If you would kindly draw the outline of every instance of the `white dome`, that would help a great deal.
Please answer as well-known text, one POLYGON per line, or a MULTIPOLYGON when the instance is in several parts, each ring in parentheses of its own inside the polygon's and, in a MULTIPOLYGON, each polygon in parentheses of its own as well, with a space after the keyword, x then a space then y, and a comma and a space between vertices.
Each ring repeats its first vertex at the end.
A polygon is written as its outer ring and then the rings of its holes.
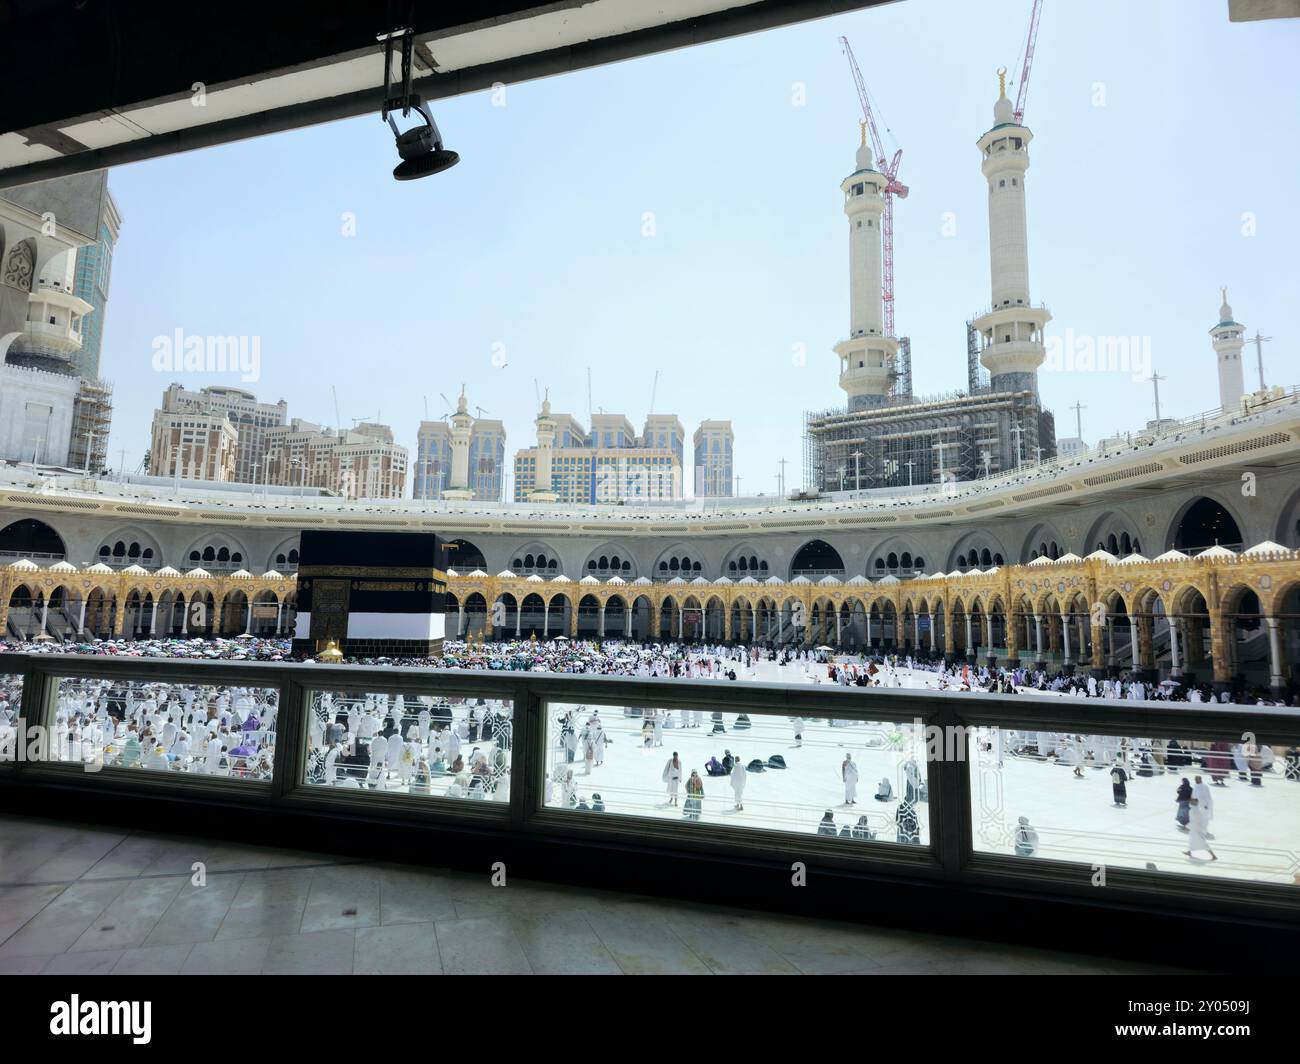
POLYGON ((211 574, 207 571, 199 567, 193 569, 186 572, 184 576, 192 578, 203 578, 210 577, 211 574))
MULTIPOLYGON (((1266 540, 1244 551, 1244 556, 1290 555, 1290 550, 1275 542, 1266 540)), ((50 566, 51 571, 55 570, 58 566, 50 566)))
MULTIPOLYGON (((11 563, 7 568, 11 570, 24 571, 36 571, 41 568, 29 559, 24 558, 11 563)), ((105 565, 104 571, 110 571, 105 565)))
POLYGON ((1216 558, 1237 557, 1236 553, 1217 544, 1199 553, 1198 557, 1207 558, 1216 558))

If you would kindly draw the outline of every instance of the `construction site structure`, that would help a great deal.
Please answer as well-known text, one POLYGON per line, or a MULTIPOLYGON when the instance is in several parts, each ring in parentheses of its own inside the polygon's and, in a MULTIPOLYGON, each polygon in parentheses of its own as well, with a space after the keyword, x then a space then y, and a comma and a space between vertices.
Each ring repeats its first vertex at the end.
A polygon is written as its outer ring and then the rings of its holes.
POLYGON ((73 405, 73 424, 69 450, 68 466, 95 473, 103 471, 107 466, 107 444, 111 428, 113 387, 109 381, 83 379, 73 405))
POLYGON ((947 397, 932 401, 911 401, 865 411, 831 410, 805 413, 804 427, 805 484, 823 491, 854 491, 973 480, 1011 471, 1056 456, 1054 415, 1042 409, 1034 392, 1019 392, 947 397))

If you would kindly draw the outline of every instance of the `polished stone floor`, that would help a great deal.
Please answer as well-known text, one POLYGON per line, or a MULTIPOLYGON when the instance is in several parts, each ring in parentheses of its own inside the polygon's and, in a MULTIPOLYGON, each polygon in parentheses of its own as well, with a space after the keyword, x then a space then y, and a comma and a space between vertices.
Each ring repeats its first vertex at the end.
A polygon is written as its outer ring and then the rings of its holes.
POLYGON ((409 866, 351 861, 330 856, 0 815, 0 974, 892 974, 1141 974, 1171 971, 1127 962, 900 931, 739 911, 682 902, 513 881, 495 888, 486 876, 409 866), (195 862, 205 865, 206 885, 193 885, 195 862))

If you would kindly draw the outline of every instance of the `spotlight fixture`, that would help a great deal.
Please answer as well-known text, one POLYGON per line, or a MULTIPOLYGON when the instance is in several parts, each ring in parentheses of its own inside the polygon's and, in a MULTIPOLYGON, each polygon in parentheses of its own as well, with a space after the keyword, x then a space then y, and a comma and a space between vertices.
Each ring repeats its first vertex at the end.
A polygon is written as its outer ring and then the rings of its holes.
POLYGON ((414 32, 408 28, 381 35, 385 52, 385 80, 382 116, 393 132, 401 161, 393 172, 394 179, 401 181, 413 180, 444 171, 459 162, 459 154, 444 148, 440 133, 427 105, 411 90, 414 32), (423 119, 423 124, 401 132, 391 113, 400 108, 405 118, 414 108, 423 119), (396 95, 389 95, 393 88, 392 69, 394 42, 401 39, 401 86, 396 95))
POLYGON ((437 126, 427 106, 416 95, 410 98, 411 105, 424 118, 424 124, 400 133, 391 114, 385 116, 395 136, 398 153, 403 161, 394 168, 393 177, 400 181, 413 180, 446 170, 459 162, 459 153, 445 149, 437 126))

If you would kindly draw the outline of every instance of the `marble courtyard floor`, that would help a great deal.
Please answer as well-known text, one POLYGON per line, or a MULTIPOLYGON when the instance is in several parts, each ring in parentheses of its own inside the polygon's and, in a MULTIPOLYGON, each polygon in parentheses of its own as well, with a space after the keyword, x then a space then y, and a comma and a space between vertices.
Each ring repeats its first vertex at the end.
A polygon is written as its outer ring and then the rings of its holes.
POLYGON ((0 974, 882 974, 1157 974, 1175 970, 1095 957, 850 924, 773 915, 652 898, 518 881, 492 888, 487 876, 75 824, 0 814, 0 974), (209 871, 206 887, 191 886, 191 865, 203 861, 209 871))

